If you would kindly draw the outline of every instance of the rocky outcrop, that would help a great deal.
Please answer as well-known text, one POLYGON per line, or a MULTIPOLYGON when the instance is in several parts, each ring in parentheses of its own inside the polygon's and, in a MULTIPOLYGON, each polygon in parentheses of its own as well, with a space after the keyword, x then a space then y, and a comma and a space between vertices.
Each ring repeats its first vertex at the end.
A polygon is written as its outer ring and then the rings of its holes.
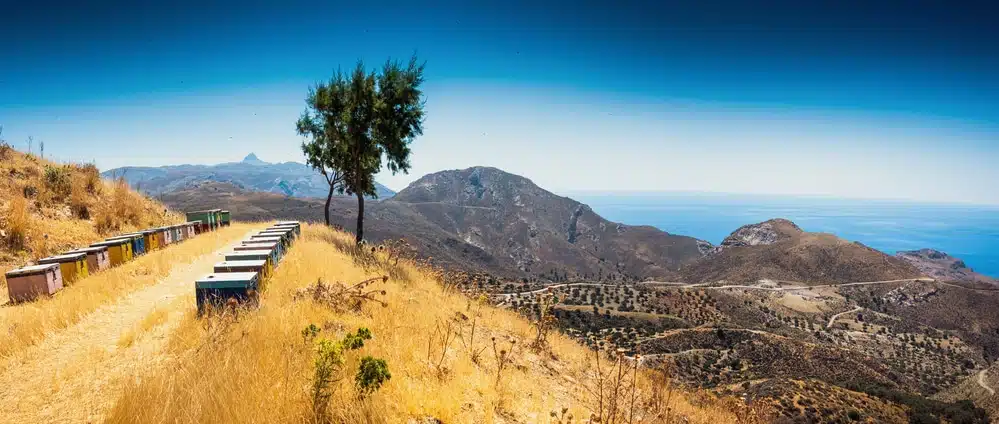
POLYGON ((944 252, 932 249, 922 249, 913 251, 902 251, 895 253, 897 257, 910 263, 927 276, 942 281, 973 283, 982 283, 999 285, 999 280, 980 274, 967 266, 965 262, 944 252))
POLYGON ((781 218, 776 218, 761 223, 746 225, 741 227, 724 239, 720 246, 723 247, 737 247, 746 246, 769 245, 773 244, 779 241, 788 239, 803 232, 796 224, 789 220, 781 218))

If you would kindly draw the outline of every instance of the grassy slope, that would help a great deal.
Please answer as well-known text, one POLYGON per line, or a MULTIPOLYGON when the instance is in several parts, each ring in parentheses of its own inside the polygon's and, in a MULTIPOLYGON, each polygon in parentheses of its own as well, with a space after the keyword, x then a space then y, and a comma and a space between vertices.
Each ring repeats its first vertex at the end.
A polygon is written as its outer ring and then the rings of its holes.
MULTIPOLYGON (((412 422, 431 416, 447 423, 550 422, 550 412, 567 408, 578 419, 587 417, 597 401, 586 388, 595 388, 594 354, 568 338, 557 335, 551 336, 551 354, 538 354, 525 347, 532 338, 532 324, 512 312, 479 304, 460 294, 447 292, 435 276, 409 264, 390 266, 377 255, 348 253, 352 237, 317 226, 304 226, 302 236, 284 260, 263 294, 260 308, 241 312, 236 319, 215 318, 198 320, 191 311, 168 342, 168 363, 122 392, 107 417, 107 422, 177 423, 216 422, 264 423, 312 421, 310 389, 315 351, 313 343, 303 339, 302 330, 311 323, 323 328, 318 337, 336 340, 359 327, 368 327, 374 336, 362 349, 347 354, 345 371, 331 402, 330 416, 336 422, 412 422), (310 299, 295 300, 294 292, 318 281, 352 283, 388 274, 394 276, 369 288, 385 291, 386 307, 369 301, 358 311, 337 312, 310 299), (359 400, 353 387, 353 371, 364 354, 386 359, 393 376, 379 392, 359 400), (462 335, 452 342, 442 357, 442 343, 431 342, 436 326, 452 319, 462 313, 470 320, 459 319, 462 335), (505 348, 516 339, 512 363, 502 372, 497 385, 497 361, 490 345, 494 336, 505 348), (479 361, 473 361, 470 350, 483 350, 479 361), (471 319, 477 323, 474 340, 471 336, 471 319)), ((700 423, 734 422, 736 415, 713 400, 678 390, 670 399, 673 417, 681 415, 700 423)), ((649 376, 640 371, 636 422, 666 422, 648 419, 649 376)))
POLYGON ((0 210, 0 272, 0 303, 6 302, 6 286, 1 272, 24 265, 33 260, 83 246, 111 235, 150 227, 182 222, 183 216, 169 211, 160 203, 134 192, 123 182, 103 180, 93 165, 59 164, 17 151, 0 142, 0 210))

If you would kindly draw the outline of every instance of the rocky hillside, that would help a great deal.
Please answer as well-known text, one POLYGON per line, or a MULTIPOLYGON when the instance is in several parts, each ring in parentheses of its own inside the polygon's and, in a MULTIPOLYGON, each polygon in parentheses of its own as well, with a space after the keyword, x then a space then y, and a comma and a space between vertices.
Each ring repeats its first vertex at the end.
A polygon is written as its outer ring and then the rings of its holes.
POLYGON ((475 167, 462 170, 445 171, 423 176, 384 204, 404 204, 424 217, 456 235, 459 239, 498 258, 509 259, 513 267, 525 273, 559 273, 577 277, 601 279, 600 276, 617 275, 627 278, 640 278, 669 275, 682 264, 700 258, 710 245, 695 238, 669 234, 650 226, 631 226, 610 222, 592 211, 589 207, 572 199, 556 195, 539 187, 526 178, 488 167, 475 167))
MULTIPOLYGON (((242 161, 215 165, 182 165, 155 167, 125 167, 108 170, 101 174, 106 178, 124 177, 131 186, 151 195, 156 196, 174 191, 186 189, 203 182, 228 182, 245 190, 283 194, 289 196, 326 198, 328 187, 325 178, 306 165, 297 162, 269 163, 261 160, 251 152, 242 161)), ((395 193, 386 187, 376 183, 378 198, 389 198, 395 193)))
MULTIPOLYGON (((684 264, 700 258, 712 245, 690 237, 669 234, 648 226, 629 226, 605 220, 585 205, 539 188, 528 179, 493 168, 476 167, 427 175, 388 200, 366 204, 365 235, 373 241, 405 237, 424 254, 441 262, 515 278, 530 277, 559 281, 576 278, 608 280, 627 280, 670 277, 684 264)), ((323 221, 323 206, 321 200, 288 198, 279 195, 248 192, 230 184, 206 183, 162 196, 164 202, 178 208, 197 208, 209 199, 231 210, 235 219, 296 219, 323 221)), ((356 204, 352 199, 334 199, 332 220, 348 229, 354 227, 356 204)))
POLYGON ((999 285, 999 280, 978 273, 971 269, 961 260, 946 253, 931 249, 921 249, 914 251, 907 251, 897 252, 895 256, 910 263, 927 276, 943 281, 977 284, 999 285))
POLYGON ((684 267, 680 274, 686 282, 713 282, 722 280, 738 283, 754 282, 763 279, 796 281, 806 283, 833 283, 889 280, 920 277, 923 273, 907 261, 893 257, 859 243, 849 242, 830 234, 806 232, 792 222, 784 219, 776 219, 745 226, 735 231, 706 257, 684 267))

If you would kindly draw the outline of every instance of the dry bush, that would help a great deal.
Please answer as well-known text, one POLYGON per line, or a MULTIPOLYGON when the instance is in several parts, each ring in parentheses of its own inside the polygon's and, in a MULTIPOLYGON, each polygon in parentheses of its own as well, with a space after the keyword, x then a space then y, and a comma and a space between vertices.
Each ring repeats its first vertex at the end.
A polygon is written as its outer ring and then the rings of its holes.
POLYGON ((94 224, 98 232, 104 234, 119 231, 128 226, 135 226, 141 223, 140 219, 143 215, 142 206, 138 194, 132 192, 123 178, 119 178, 112 183, 110 198, 99 204, 95 208, 93 215, 94 224))
POLYGON ((92 202, 91 195, 87 190, 84 182, 75 179, 71 185, 71 190, 68 202, 74 217, 85 220, 90 218, 90 209, 92 202))
POLYGON ((71 189, 72 178, 70 170, 70 167, 55 165, 45 165, 44 180, 46 188, 52 200, 62 200, 69 196, 71 189))
POLYGON ((24 197, 14 194, 11 199, 9 207, 7 211, 4 223, 5 241, 8 247, 13 250, 22 250, 26 245, 30 223, 30 217, 28 209, 27 201, 24 197))
POLYGON ((351 286, 338 282, 326 285, 320 277, 315 284, 298 290, 293 297, 297 300, 310 299, 315 303, 320 304, 340 313, 351 311, 360 311, 364 303, 369 301, 377 303, 384 307, 388 304, 377 298, 377 295, 386 296, 386 290, 368 290, 369 286, 378 281, 385 282, 389 280, 388 275, 364 280, 351 286))

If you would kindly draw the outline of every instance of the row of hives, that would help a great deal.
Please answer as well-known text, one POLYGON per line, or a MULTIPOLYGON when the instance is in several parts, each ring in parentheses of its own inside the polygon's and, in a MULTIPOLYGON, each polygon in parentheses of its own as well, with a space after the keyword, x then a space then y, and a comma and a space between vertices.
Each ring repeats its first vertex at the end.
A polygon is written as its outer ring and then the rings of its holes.
POLYGON ((224 261, 216 264, 212 273, 195 281, 195 288, 198 311, 201 315, 210 308, 247 303, 253 304, 257 303, 259 286, 269 278, 301 231, 299 222, 295 221, 280 222, 241 241, 232 251, 224 255, 224 261))
POLYGON ((212 231, 229 224, 227 212, 223 221, 221 210, 212 210, 187 213, 189 222, 144 230, 112 237, 83 248, 74 249, 57 255, 39 259, 36 264, 8 271, 6 277, 8 292, 11 302, 21 302, 35 299, 42 295, 53 295, 64 287, 90 275, 112 267, 118 266, 146 253, 186 240, 204 232, 212 231))

